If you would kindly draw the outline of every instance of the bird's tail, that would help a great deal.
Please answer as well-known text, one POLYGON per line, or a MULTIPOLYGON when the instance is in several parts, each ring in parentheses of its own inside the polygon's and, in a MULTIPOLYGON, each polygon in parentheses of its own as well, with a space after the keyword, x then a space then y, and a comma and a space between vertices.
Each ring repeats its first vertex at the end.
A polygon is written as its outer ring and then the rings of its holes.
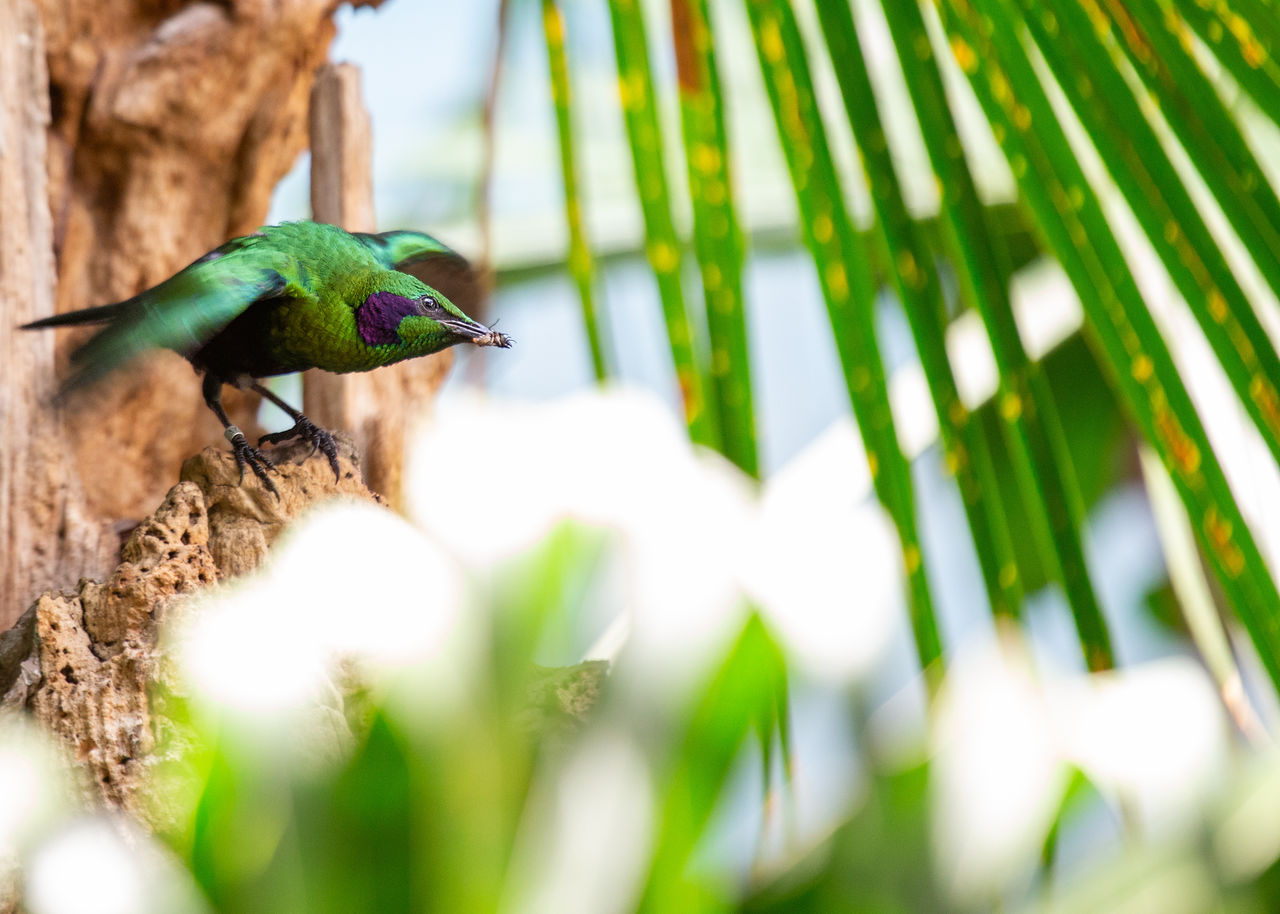
MULTIPOLYGON (((127 301, 57 314, 22 325, 19 329, 30 330, 68 326, 93 325, 110 323, 120 316, 130 302, 127 301)), ((75 389, 82 387, 104 372, 91 372, 82 366, 62 382, 52 402, 56 405, 64 404, 75 389)), ((73 365, 77 362, 83 346, 72 355, 73 365)))
POLYGON ((127 302, 122 302, 58 314, 22 325, 20 329, 29 330, 63 326, 99 324, 110 322, 119 316, 127 302))

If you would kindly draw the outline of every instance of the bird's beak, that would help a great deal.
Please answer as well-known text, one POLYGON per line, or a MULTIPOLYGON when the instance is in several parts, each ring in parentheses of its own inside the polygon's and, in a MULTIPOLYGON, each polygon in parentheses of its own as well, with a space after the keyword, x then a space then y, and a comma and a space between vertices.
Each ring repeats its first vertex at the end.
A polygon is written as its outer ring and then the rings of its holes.
POLYGON ((478 346, 492 346, 502 348, 511 348, 514 341, 508 336, 476 322, 457 320, 441 321, 442 325, 464 339, 478 346))

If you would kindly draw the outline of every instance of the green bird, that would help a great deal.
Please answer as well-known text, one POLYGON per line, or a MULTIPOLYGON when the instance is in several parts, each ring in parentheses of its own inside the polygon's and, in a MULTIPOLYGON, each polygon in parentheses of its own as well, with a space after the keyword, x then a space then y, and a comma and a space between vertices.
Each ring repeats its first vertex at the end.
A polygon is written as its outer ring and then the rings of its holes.
POLYGON ((466 260, 438 241, 419 232, 350 233, 331 225, 302 221, 272 226, 226 242, 161 283, 125 301, 52 316, 23 326, 28 329, 88 324, 106 325, 71 355, 72 372, 61 387, 60 398, 93 383, 153 348, 168 348, 186 357, 203 377, 203 399, 223 425, 243 477, 246 465, 278 497, 266 470, 273 463, 230 422, 220 400, 223 384, 248 387, 270 400, 294 419, 293 428, 261 437, 257 447, 300 437, 322 451, 338 476, 335 438, 258 382, 264 377, 316 368, 338 373, 368 370, 437 352, 460 342, 510 348, 511 338, 471 319, 440 292, 407 270, 412 270, 436 285, 467 270, 466 260))

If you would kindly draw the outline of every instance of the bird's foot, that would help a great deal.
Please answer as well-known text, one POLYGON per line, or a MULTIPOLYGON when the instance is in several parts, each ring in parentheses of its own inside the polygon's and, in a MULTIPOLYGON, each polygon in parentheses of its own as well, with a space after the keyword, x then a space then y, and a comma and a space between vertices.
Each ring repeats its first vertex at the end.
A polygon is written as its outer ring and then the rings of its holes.
POLYGON ((225 435, 232 447, 242 483, 246 466, 249 467, 265 488, 273 494, 278 500, 280 496, 276 487, 269 477, 267 471, 269 469, 278 473, 269 457, 250 445, 242 432, 235 425, 226 427, 225 435))
POLYGON ((304 416, 299 415, 295 424, 292 428, 283 431, 262 436, 259 441, 259 447, 264 443, 276 444, 296 438, 309 442, 313 447, 311 455, 318 449, 326 456, 337 481, 341 478, 336 441, 332 433, 316 425, 304 416))

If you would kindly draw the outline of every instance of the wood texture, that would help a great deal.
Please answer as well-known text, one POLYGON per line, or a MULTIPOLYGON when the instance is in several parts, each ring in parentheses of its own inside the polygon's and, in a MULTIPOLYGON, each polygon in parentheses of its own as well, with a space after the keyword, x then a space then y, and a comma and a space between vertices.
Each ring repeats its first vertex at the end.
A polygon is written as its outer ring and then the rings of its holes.
POLYGON ((309 133, 312 152, 310 178, 313 216, 318 221, 339 225, 350 231, 372 232, 376 230, 373 196, 372 167, 372 131, 370 118, 362 100, 360 69, 351 63, 328 63, 318 73, 310 97, 309 133))
POLYGON ((60 425, 49 403, 54 391, 54 336, 24 333, 16 325, 51 313, 54 299, 54 270, 52 232, 46 181, 46 131, 50 121, 48 81, 39 11, 33 0, 0 0, 0 443, 0 630, 8 627, 40 591, 74 583, 77 577, 110 561, 119 544, 113 533, 86 513, 83 493, 62 440, 60 425))
MULTIPOLYGON (((181 480, 126 540, 118 567, 101 583, 82 580, 74 592, 43 594, 11 630, 0 635, 0 711, 24 711, 65 747, 80 785, 79 805, 87 809, 120 809, 152 828, 173 830, 180 814, 155 795, 151 771, 167 759, 177 758, 186 748, 169 721, 163 696, 182 692, 159 632, 177 616, 193 610, 185 597, 227 578, 251 572, 265 559, 273 542, 291 520, 331 497, 378 501, 361 483, 358 459, 346 439, 340 439, 341 481, 336 481, 327 459, 304 443, 282 446, 280 473, 273 477, 281 496, 276 499, 250 479, 240 486, 238 469, 230 451, 209 447, 184 463, 181 480)), ((312 712, 334 722, 335 734, 344 729, 340 698, 336 707, 321 704, 312 712)), ((0 884, 0 911, 4 911, 5 894, 0 884)))
MULTIPOLYGON (((364 458, 367 485, 394 505, 400 505, 403 465, 408 426, 439 389, 453 360, 450 351, 365 373, 338 375, 312 370, 304 376, 304 412, 319 425, 351 434, 364 458)), ((375 227, 371 169, 372 136, 369 118, 361 99, 359 69, 352 64, 327 64, 317 77, 311 100, 311 200, 314 219, 356 231, 373 231, 375 227)))
MULTIPOLYGON (((109 531, 142 517, 172 484, 186 455, 221 439, 221 428, 203 404, 196 375, 180 357, 162 352, 73 400, 54 425, 47 404, 58 371, 86 332, 14 333, 15 324, 54 313, 123 299, 162 280, 226 238, 255 229, 266 217, 273 188, 306 146, 309 97, 316 72, 328 54, 338 0, 234 0, 218 3, 171 0, 0 0, 0 189, 0 428, 5 440, 0 467, 0 626, 9 625, 43 589, 73 586, 79 576, 103 577, 113 567, 120 540, 109 531)), ((227 391, 226 404, 235 421, 248 431, 255 427, 257 397, 227 391)))

